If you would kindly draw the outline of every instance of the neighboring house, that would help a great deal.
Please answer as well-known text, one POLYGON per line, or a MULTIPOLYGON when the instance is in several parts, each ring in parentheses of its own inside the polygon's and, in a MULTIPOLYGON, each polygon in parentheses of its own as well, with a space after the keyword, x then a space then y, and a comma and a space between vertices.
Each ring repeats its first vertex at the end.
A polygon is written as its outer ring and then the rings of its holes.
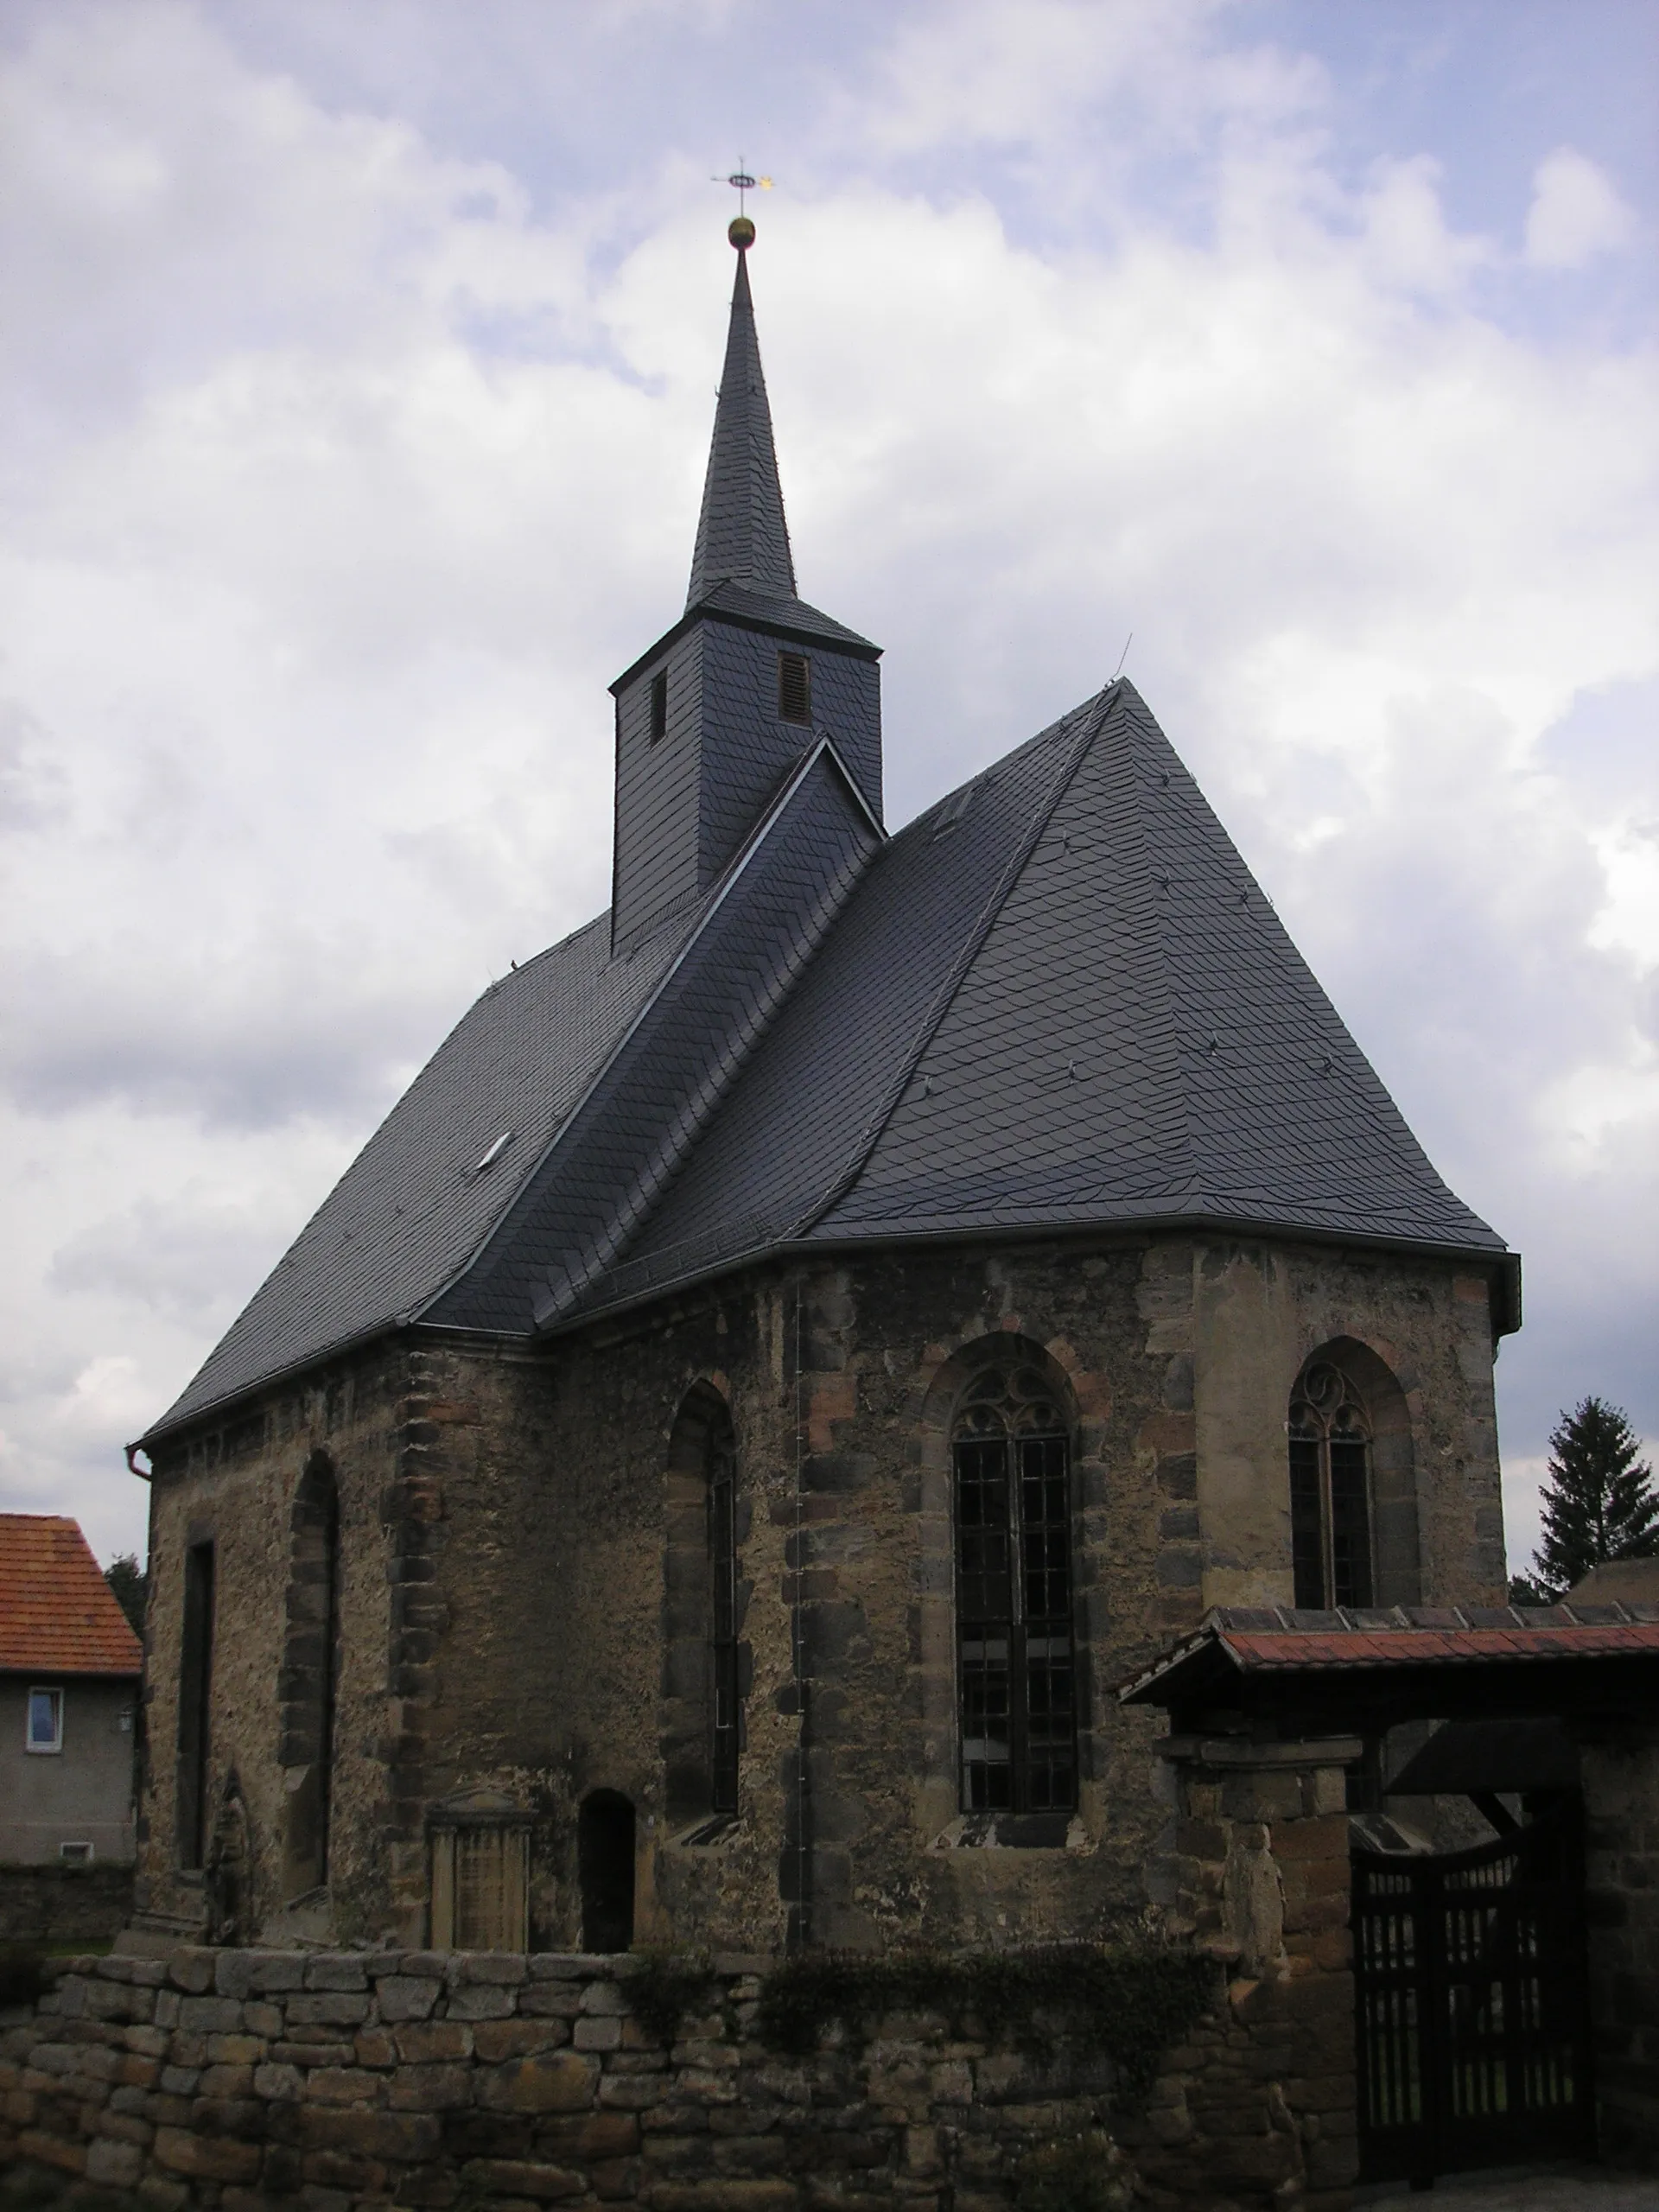
POLYGON ((1439 1178, 1146 705, 1116 680, 893 835, 883 826, 879 649, 798 597, 744 257, 741 257, 687 607, 618 680, 612 909, 491 986, 442 1046, 175 1404, 150 1428, 152 1574, 140 1910, 156 1928, 516 1948, 1011 1942, 1085 1934, 1155 1904, 1169 1795, 1146 1715, 1111 1694, 1134 1663, 1210 1608, 1501 1605, 1504 1548, 1491 1369, 1498 1335, 1518 1325, 1518 1261, 1439 1178))
POLYGON ((135 1725, 142 1669, 142 1649, 75 1520, 61 1516, 0 1514, 0 1864, 130 1865, 134 1853, 133 1801, 135 1725))

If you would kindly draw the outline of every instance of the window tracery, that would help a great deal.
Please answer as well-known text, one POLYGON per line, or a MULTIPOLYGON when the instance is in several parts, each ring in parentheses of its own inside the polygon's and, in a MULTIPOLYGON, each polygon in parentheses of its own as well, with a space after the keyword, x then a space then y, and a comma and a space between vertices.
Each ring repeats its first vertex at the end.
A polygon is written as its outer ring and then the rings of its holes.
POLYGON ((1067 1424, 1048 1380, 1037 1367, 994 1366, 977 1376, 964 1391, 953 1430, 961 1783, 963 1810, 1028 1813, 1070 1810, 1076 1802, 1076 1667, 1071 1614, 1071 1522, 1067 1424))
POLYGON ((1372 1478, 1372 1424, 1363 1400, 1351 1381, 1334 1363, 1315 1359, 1306 1364, 1292 1394, 1288 1424, 1294 1588, 1295 1605, 1317 1610, 1373 1604, 1372 1478))

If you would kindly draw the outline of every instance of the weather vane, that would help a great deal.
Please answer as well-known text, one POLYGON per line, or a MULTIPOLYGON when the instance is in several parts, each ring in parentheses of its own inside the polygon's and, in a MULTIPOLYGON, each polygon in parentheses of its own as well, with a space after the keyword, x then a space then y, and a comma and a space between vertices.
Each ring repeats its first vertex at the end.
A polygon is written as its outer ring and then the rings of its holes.
POLYGON ((740 213, 728 226, 728 238, 734 247, 742 252, 753 243, 755 234, 753 222, 747 216, 747 192, 751 189, 772 189, 773 181, 770 175, 757 176, 746 171, 741 156, 738 169, 723 177, 714 177, 711 181, 726 182, 740 193, 740 213))

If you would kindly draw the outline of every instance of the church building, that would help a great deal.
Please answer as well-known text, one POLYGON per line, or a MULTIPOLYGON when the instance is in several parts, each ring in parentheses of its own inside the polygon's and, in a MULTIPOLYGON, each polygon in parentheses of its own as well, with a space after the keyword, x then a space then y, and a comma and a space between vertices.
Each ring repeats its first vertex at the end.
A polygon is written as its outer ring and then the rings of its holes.
POLYGON ((1005 1945, 1093 1935, 1157 1909, 1173 1802, 1147 1713, 1121 1707, 1113 1687, 1215 1605, 1367 1610, 1503 1601, 1504 1560, 1491 1369, 1499 1336, 1518 1325, 1518 1262, 1440 1180, 1135 688, 1116 680, 894 833, 883 822, 880 648, 798 595, 739 219, 728 339, 685 610, 616 680, 613 885, 609 911, 490 987, 442 1043, 180 1398, 149 1431, 151 1545, 139 1853, 141 1920, 180 1935, 514 1949, 1005 1945))

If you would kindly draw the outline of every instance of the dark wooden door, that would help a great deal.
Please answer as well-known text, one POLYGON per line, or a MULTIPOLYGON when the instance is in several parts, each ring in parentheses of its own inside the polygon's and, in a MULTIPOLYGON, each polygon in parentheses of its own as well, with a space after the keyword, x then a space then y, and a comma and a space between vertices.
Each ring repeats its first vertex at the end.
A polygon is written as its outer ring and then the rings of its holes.
POLYGON ((1363 2178, 1429 2180, 1435 2174, 1542 2158, 1591 2154, 1593 2144, 1580 1831, 1577 1802, 1485 1846, 1455 1854, 1417 1858, 1357 1850, 1353 1854, 1353 1904, 1361 2165, 1363 2178))

